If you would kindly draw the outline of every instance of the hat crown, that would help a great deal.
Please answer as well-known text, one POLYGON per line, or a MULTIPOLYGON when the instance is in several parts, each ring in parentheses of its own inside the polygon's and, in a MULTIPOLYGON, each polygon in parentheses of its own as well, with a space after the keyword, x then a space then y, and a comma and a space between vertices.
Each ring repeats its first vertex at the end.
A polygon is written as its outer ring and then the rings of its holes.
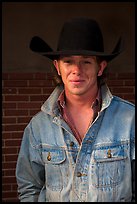
POLYGON ((31 40, 30 45, 30 49, 35 52, 37 52, 42 55, 47 57, 52 60, 57 59, 62 55, 87 55, 98 56, 107 61, 110 61, 116 57, 122 52, 124 48, 123 39, 120 37, 113 50, 111 53, 104 52, 103 36, 102 35, 101 30, 98 24, 94 19, 84 18, 80 17, 82 18, 76 18, 64 23, 63 27, 60 33, 60 36, 58 42, 57 50, 54 51, 44 40, 37 36, 34 36, 31 40))
POLYGON ((83 18, 78 18, 76 19, 72 19, 72 20, 67 22, 64 24, 62 29, 60 35, 57 48, 57 51, 70 50, 86 50, 91 51, 104 52, 103 37, 100 28, 98 24, 95 20, 91 19, 83 18))

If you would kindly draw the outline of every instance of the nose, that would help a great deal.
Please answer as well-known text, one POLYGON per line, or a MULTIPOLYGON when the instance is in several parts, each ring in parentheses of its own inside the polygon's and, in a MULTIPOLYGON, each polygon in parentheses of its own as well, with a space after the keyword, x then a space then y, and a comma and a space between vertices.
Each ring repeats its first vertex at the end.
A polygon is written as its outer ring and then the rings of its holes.
POLYGON ((75 63, 73 67, 72 73, 76 75, 80 75, 81 71, 81 67, 80 63, 75 63))

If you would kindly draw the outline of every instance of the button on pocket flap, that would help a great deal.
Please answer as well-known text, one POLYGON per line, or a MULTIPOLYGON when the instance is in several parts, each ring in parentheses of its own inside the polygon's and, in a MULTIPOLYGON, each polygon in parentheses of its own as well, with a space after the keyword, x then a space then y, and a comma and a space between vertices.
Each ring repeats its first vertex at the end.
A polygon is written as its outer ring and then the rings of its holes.
POLYGON ((43 150, 43 154, 44 160, 46 163, 50 163, 57 164, 61 163, 65 160, 66 156, 65 155, 65 150, 61 149, 53 148, 44 148, 43 150))
POLYGON ((125 148, 123 147, 125 146, 104 146, 106 147, 101 147, 95 150, 94 153, 94 160, 97 162, 104 162, 118 160, 126 159, 127 157, 127 153, 125 148))

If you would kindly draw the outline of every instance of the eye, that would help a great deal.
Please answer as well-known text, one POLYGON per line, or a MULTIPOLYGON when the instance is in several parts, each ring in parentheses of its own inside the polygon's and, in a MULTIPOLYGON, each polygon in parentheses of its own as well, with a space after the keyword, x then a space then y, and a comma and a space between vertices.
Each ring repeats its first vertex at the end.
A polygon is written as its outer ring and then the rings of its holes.
POLYGON ((70 63, 72 61, 68 60, 65 60, 64 63, 70 63))
POLYGON ((87 64, 91 64, 91 61, 85 60, 84 63, 87 64))
POLYGON ((68 60, 64 60, 64 63, 67 64, 72 64, 72 60, 66 59, 68 60))

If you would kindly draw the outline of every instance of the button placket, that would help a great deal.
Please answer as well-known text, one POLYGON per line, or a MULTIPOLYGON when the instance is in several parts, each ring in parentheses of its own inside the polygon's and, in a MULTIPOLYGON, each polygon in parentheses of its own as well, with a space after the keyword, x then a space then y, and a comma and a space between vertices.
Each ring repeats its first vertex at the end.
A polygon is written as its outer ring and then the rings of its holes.
POLYGON ((88 181, 87 183, 88 177, 88 172, 91 156, 93 149, 94 142, 96 137, 98 133, 98 131, 102 121, 104 113, 101 113, 92 124, 88 130, 84 139, 83 140, 81 148, 80 148, 76 162, 75 172, 75 176, 73 180, 73 187, 79 198, 82 202, 86 201, 87 197, 88 189, 88 181))

